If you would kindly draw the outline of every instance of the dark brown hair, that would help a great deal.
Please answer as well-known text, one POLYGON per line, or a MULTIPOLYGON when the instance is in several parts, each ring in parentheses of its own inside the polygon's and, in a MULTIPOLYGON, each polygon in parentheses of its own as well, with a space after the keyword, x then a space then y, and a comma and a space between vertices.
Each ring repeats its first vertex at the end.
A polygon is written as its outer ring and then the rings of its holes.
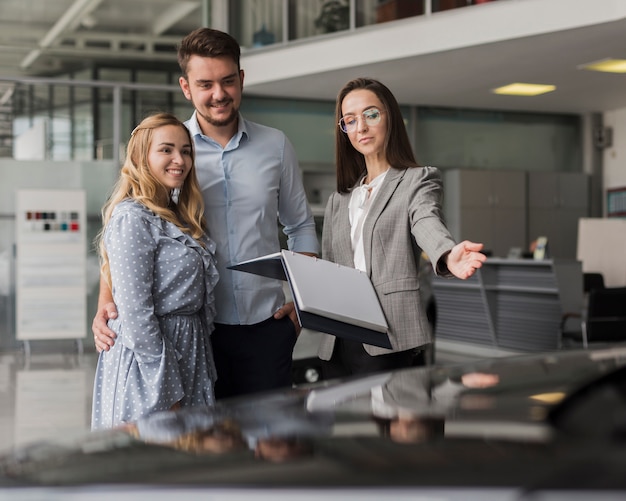
MULTIPOLYGON (((384 147, 387 162, 395 169, 405 169, 419 166, 415 159, 398 102, 391 91, 383 84, 376 80, 368 78, 357 78, 349 82, 342 88, 337 97, 335 122, 338 123, 342 116, 342 105, 345 98, 350 92, 360 89, 368 90, 374 93, 382 103, 387 117, 387 128, 384 147)), ((337 184, 337 191, 341 193, 347 193, 365 172, 366 168, 364 156, 354 149, 347 135, 337 126, 335 130, 336 145, 335 149, 337 184)))
POLYGON ((187 66, 191 56, 196 55, 203 57, 230 57, 237 65, 238 71, 240 68, 240 55, 241 51, 240 46, 236 39, 224 32, 209 28, 202 27, 193 31, 183 38, 178 48, 178 61, 183 77, 187 78, 187 66))

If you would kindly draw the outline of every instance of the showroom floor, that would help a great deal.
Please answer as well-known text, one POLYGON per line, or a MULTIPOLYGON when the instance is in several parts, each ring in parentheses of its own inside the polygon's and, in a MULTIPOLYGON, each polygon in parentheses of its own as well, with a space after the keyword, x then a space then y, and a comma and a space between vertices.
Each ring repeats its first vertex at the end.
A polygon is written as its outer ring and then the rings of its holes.
POLYGON ((79 433, 89 428, 91 409, 91 398, 96 357, 94 353, 80 354, 69 344, 67 351, 42 353, 37 352, 35 348, 28 358, 23 351, 0 354, 0 451, 58 433, 75 432, 79 433))

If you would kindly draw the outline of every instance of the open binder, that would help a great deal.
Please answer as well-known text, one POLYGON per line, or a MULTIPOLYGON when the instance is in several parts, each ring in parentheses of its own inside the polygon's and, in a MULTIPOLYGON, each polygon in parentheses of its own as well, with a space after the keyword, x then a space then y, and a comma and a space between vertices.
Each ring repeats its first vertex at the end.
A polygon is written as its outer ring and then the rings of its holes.
POLYGON ((388 325, 372 284, 366 274, 356 269, 336 264, 329 261, 296 253, 283 249, 281 252, 264 256, 229 266, 229 269, 247 272, 267 277, 287 281, 292 293, 297 314, 302 327, 372 345, 392 349, 387 335, 388 325))

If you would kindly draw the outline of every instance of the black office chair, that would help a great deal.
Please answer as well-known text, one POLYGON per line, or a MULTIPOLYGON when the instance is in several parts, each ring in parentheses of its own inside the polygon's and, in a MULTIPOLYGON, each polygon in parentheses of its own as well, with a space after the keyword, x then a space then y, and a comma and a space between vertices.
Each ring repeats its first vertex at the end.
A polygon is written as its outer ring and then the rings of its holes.
POLYGON ((587 294, 593 289, 601 289, 605 288, 605 285, 603 275, 600 273, 592 272, 583 273, 583 289, 585 294, 587 294))
POLYGON ((583 318, 582 325, 582 334, 583 344, 586 348, 589 342, 597 342, 601 341, 605 342, 626 341, 626 287, 612 287, 608 288, 601 288, 591 289, 589 294, 586 314, 583 318))
POLYGON ((586 348, 592 342, 605 342, 626 341, 626 287, 605 287, 603 288, 592 288, 587 295, 586 305, 582 313, 566 313, 563 317, 561 324, 561 341, 566 340, 577 345, 581 344, 586 348), (573 318, 580 318, 579 328, 573 329, 567 329, 567 323, 573 318))
POLYGON ((585 272, 583 275, 583 287, 584 303, 581 311, 571 312, 567 312, 563 314, 560 326, 560 345, 564 347, 564 340, 566 344, 573 344, 578 347, 581 343, 586 347, 587 343, 585 335, 583 331, 583 325, 587 316, 589 297, 592 290, 601 289, 605 289, 604 279, 602 273, 594 272, 585 272))

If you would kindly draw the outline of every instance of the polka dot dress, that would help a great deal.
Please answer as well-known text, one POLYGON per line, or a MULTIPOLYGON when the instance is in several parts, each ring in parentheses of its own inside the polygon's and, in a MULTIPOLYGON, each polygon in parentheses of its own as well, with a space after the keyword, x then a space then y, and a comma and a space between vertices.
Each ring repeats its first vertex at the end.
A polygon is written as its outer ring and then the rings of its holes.
POLYGON ((118 318, 109 321, 109 326, 118 336, 114 345, 109 351, 100 353, 95 377, 92 416, 92 429, 108 428, 137 420, 154 412, 169 409, 178 401, 183 407, 214 404, 213 386, 216 376, 210 340, 215 312, 213 290, 218 278, 214 257, 215 243, 207 239, 205 248, 174 225, 163 220, 137 202, 126 200, 117 205, 106 228, 104 240, 110 263, 113 297, 118 309, 118 318))

